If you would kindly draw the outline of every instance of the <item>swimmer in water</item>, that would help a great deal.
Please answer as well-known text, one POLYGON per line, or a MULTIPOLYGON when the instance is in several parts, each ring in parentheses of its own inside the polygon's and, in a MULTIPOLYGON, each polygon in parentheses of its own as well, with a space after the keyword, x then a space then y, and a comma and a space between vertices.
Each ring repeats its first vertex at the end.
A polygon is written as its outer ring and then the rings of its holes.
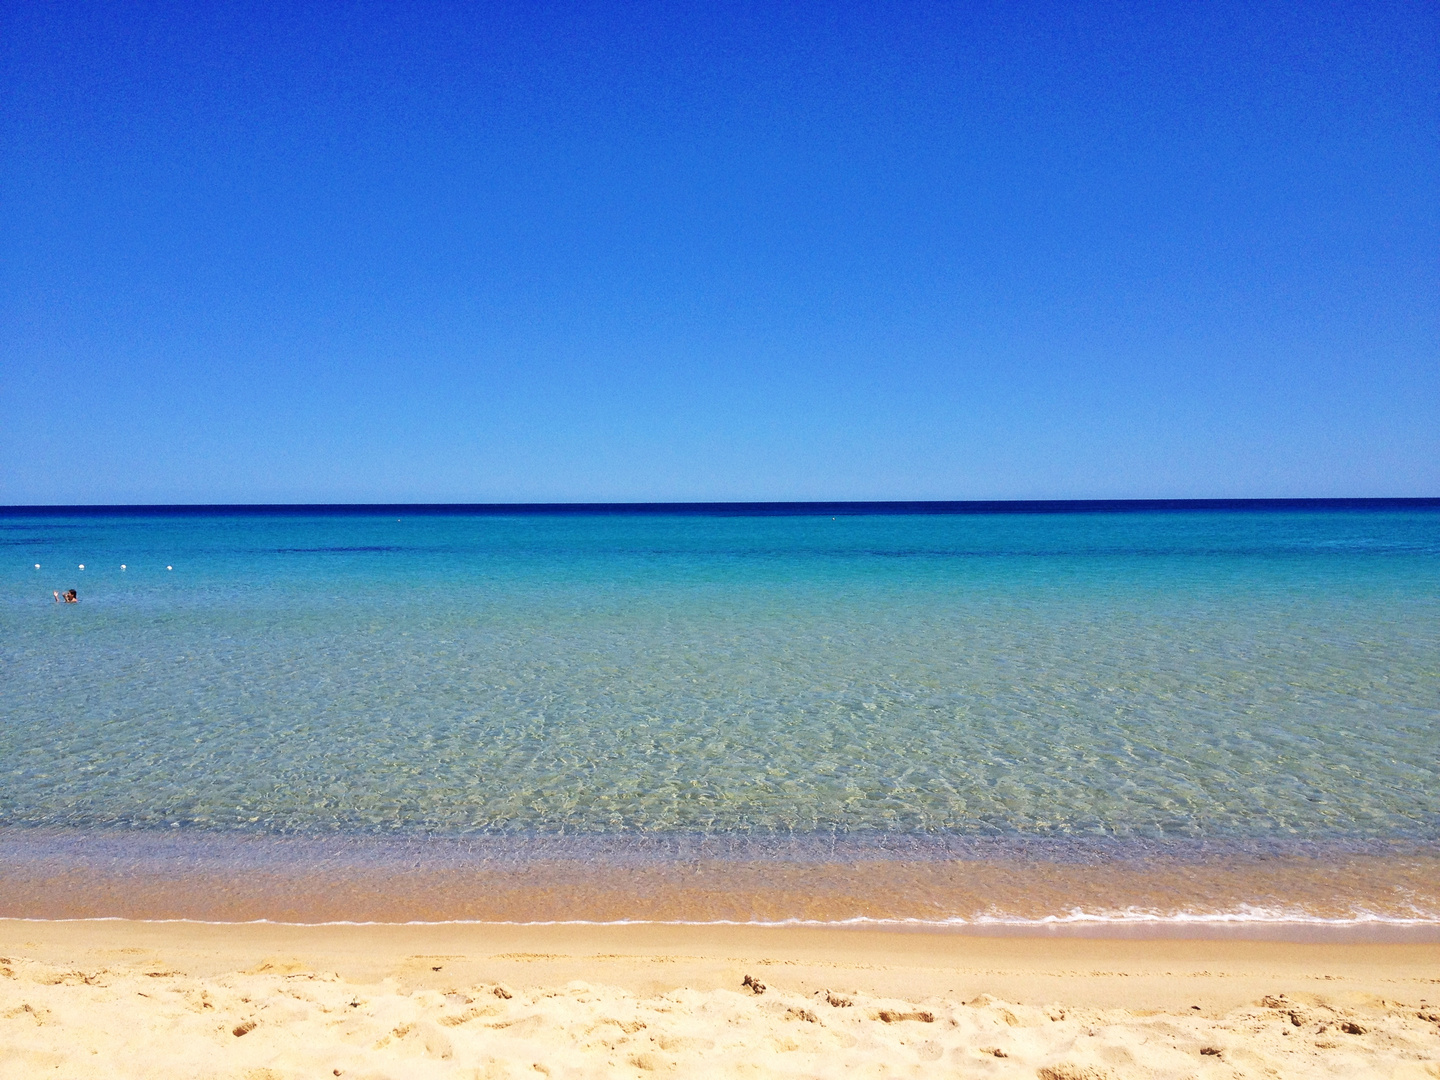
POLYGON ((58 591, 54 591, 54 595, 56 603, 74 603, 78 602, 77 594, 75 589, 71 589, 62 594, 58 591))

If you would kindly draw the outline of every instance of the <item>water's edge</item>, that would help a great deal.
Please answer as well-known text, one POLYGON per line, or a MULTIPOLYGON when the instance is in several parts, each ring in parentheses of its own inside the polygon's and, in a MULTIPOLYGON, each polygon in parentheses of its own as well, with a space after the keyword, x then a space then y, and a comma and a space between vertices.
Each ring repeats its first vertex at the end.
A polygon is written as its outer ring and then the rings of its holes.
POLYGON ((124 918, 152 921, 331 923, 639 924, 869 927, 989 934, 1259 938, 1281 940, 1440 940, 1440 846, 1359 844, 1127 844, 1110 841, 1080 845, 953 837, 551 837, 419 838, 241 836, 0 829, 0 917, 42 919, 124 918))

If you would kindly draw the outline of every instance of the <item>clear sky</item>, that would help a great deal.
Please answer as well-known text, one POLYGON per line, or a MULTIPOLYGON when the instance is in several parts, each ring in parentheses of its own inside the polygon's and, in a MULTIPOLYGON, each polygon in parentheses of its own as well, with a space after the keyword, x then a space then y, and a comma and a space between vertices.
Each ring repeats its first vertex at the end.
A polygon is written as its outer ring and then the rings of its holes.
POLYGON ((0 503, 1147 497, 1440 495, 1440 7, 1434 3, 1026 4, 514 3, 124 4, 5 1, 0 14, 0 503))

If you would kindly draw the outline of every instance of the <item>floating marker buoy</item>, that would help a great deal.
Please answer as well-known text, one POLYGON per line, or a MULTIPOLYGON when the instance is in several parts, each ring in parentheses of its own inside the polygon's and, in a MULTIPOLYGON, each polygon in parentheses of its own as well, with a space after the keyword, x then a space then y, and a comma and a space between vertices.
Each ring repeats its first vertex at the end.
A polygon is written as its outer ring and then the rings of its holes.
POLYGON ((127 569, 126 564, 121 564, 120 568, 123 572, 127 569))
POLYGON ((41 568, 41 564, 36 563, 38 564, 34 564, 34 568, 37 569, 37 570, 41 568))
POLYGON ((81 570, 85 569, 85 565, 83 564, 79 564, 79 569, 81 570))
POLYGON ((173 566, 169 565, 167 565, 166 569, 169 570, 173 570, 173 566))

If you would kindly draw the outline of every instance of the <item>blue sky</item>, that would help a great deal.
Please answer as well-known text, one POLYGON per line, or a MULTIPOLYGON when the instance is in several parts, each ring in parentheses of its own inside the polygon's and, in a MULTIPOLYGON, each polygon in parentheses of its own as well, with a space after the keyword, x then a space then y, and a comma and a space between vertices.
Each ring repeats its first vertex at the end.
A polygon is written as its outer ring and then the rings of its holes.
POLYGON ((63 5, 9 0, 0 22, 0 503, 1141 497, 1440 495, 1440 9, 1432 4, 567 4, 63 5))

